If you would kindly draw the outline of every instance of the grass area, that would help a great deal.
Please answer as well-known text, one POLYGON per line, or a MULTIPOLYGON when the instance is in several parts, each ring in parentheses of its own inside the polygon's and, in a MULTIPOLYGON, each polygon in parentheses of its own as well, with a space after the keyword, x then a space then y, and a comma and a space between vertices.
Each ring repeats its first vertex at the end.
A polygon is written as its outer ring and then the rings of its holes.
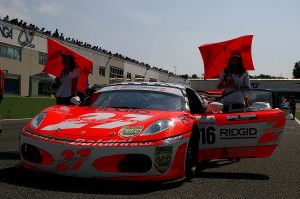
POLYGON ((56 103, 55 99, 47 98, 41 98, 21 97, 16 97, 4 96, 2 103, 0 105, 0 109, 1 119, 5 119, 30 118, 36 116, 40 111, 47 107, 55 105, 56 103))
POLYGON ((299 121, 300 119, 300 112, 296 112, 296 117, 299 121))

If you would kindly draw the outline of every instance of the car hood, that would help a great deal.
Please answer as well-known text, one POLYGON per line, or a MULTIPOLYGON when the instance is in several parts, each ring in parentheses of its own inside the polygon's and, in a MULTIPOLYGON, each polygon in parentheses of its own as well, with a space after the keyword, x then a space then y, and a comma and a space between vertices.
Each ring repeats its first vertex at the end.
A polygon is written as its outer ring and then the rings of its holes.
MULTIPOLYGON (((174 112, 153 110, 137 109, 109 108, 103 107, 99 108, 89 107, 61 106, 55 106, 42 111, 46 113, 46 115, 38 128, 32 128, 31 122, 29 122, 25 129, 30 132, 36 134, 52 138, 73 141, 91 142, 104 141, 119 142, 130 141, 132 142, 161 139, 177 135, 190 128, 186 122, 184 123, 182 117, 186 118, 190 116, 185 112, 174 112), (169 119, 174 121, 174 125, 166 130, 160 133, 148 136, 140 135, 145 129, 156 121, 161 119, 169 119)), ((184 120, 191 121, 191 118, 184 120)))

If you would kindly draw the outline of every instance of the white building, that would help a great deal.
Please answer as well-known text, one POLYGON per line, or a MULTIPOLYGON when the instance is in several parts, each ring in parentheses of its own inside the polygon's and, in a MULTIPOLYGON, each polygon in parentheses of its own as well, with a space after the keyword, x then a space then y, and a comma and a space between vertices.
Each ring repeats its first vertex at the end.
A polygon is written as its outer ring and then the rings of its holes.
MULTIPOLYGON (((41 73, 45 66, 47 55, 47 37, 50 37, 44 33, 30 30, 11 23, 0 20, 0 66, 5 72, 5 95, 36 96, 50 96, 50 81, 46 75, 41 73)), ((65 40, 54 38, 64 45, 89 58, 93 61, 93 66, 90 73, 89 80, 91 85, 98 86, 105 84, 113 83, 117 82, 130 81, 134 82, 139 81, 162 82, 177 83, 183 83, 188 84, 185 80, 170 72, 143 64, 114 55, 78 45, 65 40)))

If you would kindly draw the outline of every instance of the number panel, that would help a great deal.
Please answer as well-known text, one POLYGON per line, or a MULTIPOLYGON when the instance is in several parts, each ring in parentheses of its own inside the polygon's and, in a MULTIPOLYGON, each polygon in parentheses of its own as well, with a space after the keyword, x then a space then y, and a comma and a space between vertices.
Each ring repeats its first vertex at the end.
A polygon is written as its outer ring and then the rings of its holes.
MULTIPOLYGON (((208 116, 196 116, 199 125, 200 141, 199 149, 209 149, 229 147, 258 146, 263 145, 278 144, 284 127, 281 116, 282 115, 272 116, 265 120, 267 121, 260 121, 259 114, 243 114, 239 113, 239 114, 229 116, 226 114, 219 114, 216 116, 212 115, 208 116), (270 132, 270 129, 276 129, 271 132, 275 132, 277 136, 271 136, 275 139, 269 139, 270 136, 266 138, 270 141, 269 142, 263 141, 266 136, 266 132, 270 132), (245 119, 245 116, 251 116, 251 119, 245 119), (232 118, 237 118, 236 120, 232 120, 232 118), (217 122, 217 120, 223 121, 221 122, 217 122), (224 125, 216 125, 219 123, 224 125)), ((263 118, 267 118, 265 115, 263 118)))

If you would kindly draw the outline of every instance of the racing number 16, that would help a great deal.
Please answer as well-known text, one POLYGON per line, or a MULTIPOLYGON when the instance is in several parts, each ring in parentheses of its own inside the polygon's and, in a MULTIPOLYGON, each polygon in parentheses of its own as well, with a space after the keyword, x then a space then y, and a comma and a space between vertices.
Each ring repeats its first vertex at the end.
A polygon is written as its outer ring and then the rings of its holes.
POLYGON ((204 144, 214 144, 216 140, 215 129, 214 127, 210 127, 206 128, 204 127, 200 129, 200 139, 203 145, 204 144))

